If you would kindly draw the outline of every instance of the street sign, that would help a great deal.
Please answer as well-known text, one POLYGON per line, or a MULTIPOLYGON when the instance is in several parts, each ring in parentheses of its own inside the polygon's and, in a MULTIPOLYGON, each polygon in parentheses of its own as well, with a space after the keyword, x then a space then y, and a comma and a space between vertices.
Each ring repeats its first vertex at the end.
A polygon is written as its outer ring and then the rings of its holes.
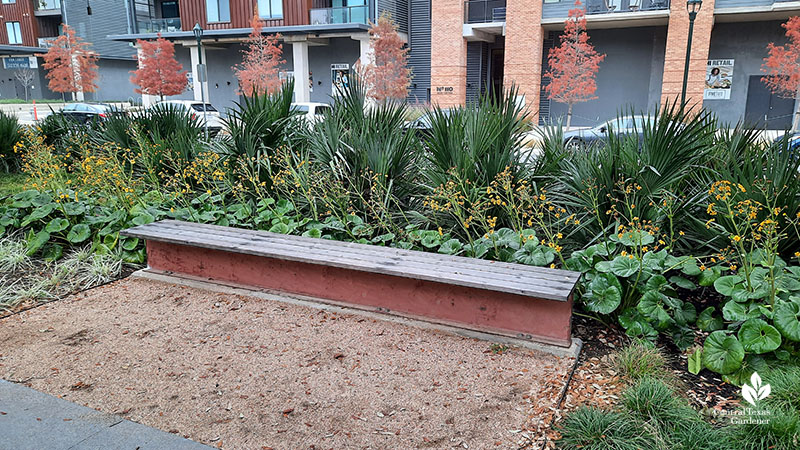
POLYGON ((197 64, 196 69, 198 76, 198 78, 197 76, 199 82, 206 82, 207 80, 206 65, 204 64, 197 64))
POLYGON ((7 57, 3 58, 3 67, 6 69, 21 69, 38 68, 37 58, 33 56, 24 56, 22 57, 7 57))

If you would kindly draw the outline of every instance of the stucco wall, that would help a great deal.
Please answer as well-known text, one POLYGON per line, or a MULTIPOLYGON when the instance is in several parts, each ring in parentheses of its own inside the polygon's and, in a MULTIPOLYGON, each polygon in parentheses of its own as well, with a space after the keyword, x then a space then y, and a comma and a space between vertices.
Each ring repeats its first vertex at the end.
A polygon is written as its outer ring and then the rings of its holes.
MULTIPOLYGON (((664 47, 666 40, 666 27, 648 27, 644 28, 604 29, 589 30, 590 41, 600 53, 606 54, 605 60, 601 63, 597 78, 597 99, 574 105, 572 126, 586 126, 593 125, 616 116, 620 111, 627 113, 631 108, 637 113, 651 110, 659 101, 663 69, 664 47)), ((551 118, 566 117, 567 105, 551 101, 551 118)))
MULTIPOLYGON (((12 99, 16 98, 25 99, 25 91, 21 83, 16 79, 15 74, 18 70, 4 69, 2 63, 0 63, 0 99, 12 99)), ((52 98, 52 95, 46 87, 48 81, 43 78, 44 74, 44 70, 41 66, 43 60, 39 59, 39 69, 30 69, 36 72, 33 80, 29 85, 28 95, 30 99, 52 98), (30 86, 35 86, 31 90, 30 86)))
MULTIPOLYGON (((233 70, 234 66, 241 63, 243 46, 236 44, 209 46, 205 49, 208 66, 208 95, 211 103, 224 114, 227 109, 233 108, 240 98, 238 94, 238 81, 233 70)), ((345 63, 350 65, 351 70, 360 55, 359 41, 348 38, 330 38, 329 45, 309 46, 309 69, 313 77, 313 90, 310 96, 311 101, 316 102, 331 103, 331 64, 345 63)), ((281 67, 281 71, 293 71, 292 50, 292 45, 288 43, 283 43, 283 58, 286 62, 281 67)), ((186 70, 191 70, 189 48, 177 47, 176 52, 176 59, 183 64, 186 70)), ((182 95, 173 98, 193 98, 193 92, 190 90, 182 95)))
POLYGON ((98 77, 97 82, 98 88, 96 92, 92 93, 86 93, 84 97, 86 101, 125 101, 140 95, 134 93, 135 86, 130 82, 131 72, 136 69, 136 62, 132 60, 99 59, 98 64, 98 77))
POLYGON ((335 38, 330 40, 330 46, 325 46, 309 47, 309 70, 313 73, 314 85, 313 91, 310 96, 311 102, 317 102, 330 103, 332 91, 331 83, 331 64, 350 64, 352 74, 353 66, 360 56, 360 49, 358 41, 348 38, 335 38))
POLYGON ((786 39, 780 20, 768 22, 732 23, 717 23, 713 28, 709 59, 731 59, 735 60, 730 100, 707 100, 703 102, 703 106, 710 111, 714 112, 722 122, 734 123, 740 120, 745 114, 749 77, 755 75, 760 75, 763 59, 767 54, 766 48, 769 42, 784 43, 786 39))

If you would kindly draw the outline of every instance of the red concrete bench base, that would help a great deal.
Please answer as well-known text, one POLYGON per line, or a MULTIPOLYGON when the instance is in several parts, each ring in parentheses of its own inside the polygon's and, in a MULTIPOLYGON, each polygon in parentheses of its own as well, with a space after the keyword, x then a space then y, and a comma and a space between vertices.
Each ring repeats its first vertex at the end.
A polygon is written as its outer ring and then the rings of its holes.
POLYGON ((516 294, 343 268, 158 241, 147 240, 148 263, 151 270, 186 275, 206 280, 226 282, 329 300, 333 303, 434 322, 479 331, 568 347, 572 344, 571 329, 572 295, 565 301, 538 299, 516 294))

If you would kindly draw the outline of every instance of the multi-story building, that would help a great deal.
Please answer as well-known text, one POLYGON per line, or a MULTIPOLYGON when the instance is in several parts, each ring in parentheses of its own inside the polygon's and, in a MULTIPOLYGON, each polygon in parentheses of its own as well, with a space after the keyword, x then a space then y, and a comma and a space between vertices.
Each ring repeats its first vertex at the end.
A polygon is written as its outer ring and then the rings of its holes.
MULTIPOLYGON (((208 68, 207 91, 211 102, 221 108, 232 106, 240 91, 232 67, 241 61, 243 42, 250 32, 249 23, 255 11, 266 22, 265 33, 280 33, 284 48, 284 74, 304 81, 296 83, 295 101, 328 101, 337 83, 347 79, 356 61, 369 53, 368 23, 384 11, 391 12, 410 48, 410 60, 414 76, 408 96, 412 102, 432 102, 445 107, 468 102, 487 90, 516 85, 520 98, 543 122, 564 115, 566 106, 546 99, 545 91, 548 50, 556 45, 573 0, 126 0, 128 33, 111 38, 123 42, 155 38, 159 33, 177 44, 176 55, 193 73, 200 58, 192 30, 196 22, 204 28, 203 58, 208 68)), ((574 106, 573 124, 589 126, 626 110, 647 111, 680 96, 689 25, 686 0, 584 0, 591 43, 606 56, 597 77, 597 99, 574 106)), ((761 67, 768 43, 786 41, 780 22, 800 12, 800 1, 766 0, 705 0, 695 22, 688 83, 688 99, 718 114, 723 121, 735 122, 741 119, 764 122, 772 129, 788 126, 795 103, 772 94, 761 81, 761 67), (708 80, 717 88, 706 89, 708 80)), ((192 73, 192 89, 183 96, 200 98, 200 79, 192 73)))
POLYGON ((4 59, 0 73, 0 98, 23 98, 23 88, 14 75, 19 69, 30 69, 36 72, 31 91, 33 98, 57 98, 61 96, 48 90, 44 71, 41 67, 41 56, 58 36, 62 29, 62 24, 67 24, 75 29, 77 36, 90 44, 99 57, 98 88, 96 92, 84 94, 87 100, 126 100, 134 95, 133 86, 129 81, 130 71, 136 68, 134 56, 137 51, 127 43, 112 41, 106 36, 125 32, 130 28, 121 11, 125 11, 127 0, 3 0, 0 4, 0 58, 4 59))
POLYGON ((61 18, 61 0, 3 0, 0 4, 0 57, 2 61, 0 68, 0 98, 24 98, 25 88, 15 75, 18 70, 30 69, 35 72, 33 79, 28 87, 31 95, 38 98, 45 96, 50 92, 45 88, 47 84, 39 67, 41 60, 36 56, 45 53, 48 42, 58 35, 61 18))
MULTIPOLYGON (((443 106, 463 104, 491 87, 517 85, 521 100, 543 120, 564 115, 566 106, 548 100, 544 89, 548 50, 556 45, 569 9, 576 7, 573 0, 438 0, 427 2, 412 2, 431 5, 431 57, 430 78, 431 100, 443 106)), ((572 122, 579 125, 589 125, 616 115, 621 109, 649 110, 681 94, 689 24, 686 0, 585 0, 589 36, 596 49, 606 57, 597 76, 597 99, 576 105, 572 122)), ((761 65, 769 42, 785 43, 782 21, 800 13, 800 1, 764 0, 704 0, 695 22, 688 81, 687 98, 716 113, 722 121, 733 122, 743 119, 762 122, 774 129, 785 128, 790 122, 795 101, 771 94, 761 81, 761 65), (707 80, 716 85, 717 89, 706 89, 707 80)), ((415 83, 424 86, 429 80, 416 78, 415 83)), ((412 14, 411 23, 414 30, 415 18, 412 14)))
POLYGON ((295 76, 295 100, 299 102, 313 101, 328 102, 338 83, 347 83, 358 60, 367 57, 370 45, 368 32, 370 21, 374 21, 384 11, 389 11, 403 33, 407 36, 409 12, 407 0, 179 0, 128 0, 129 21, 132 25, 129 34, 112 36, 113 40, 133 42, 137 39, 153 39, 160 35, 176 43, 176 57, 191 74, 191 90, 179 97, 201 99, 201 82, 196 70, 201 57, 207 68, 206 92, 211 103, 219 109, 231 108, 240 96, 238 83, 232 68, 242 61, 243 43, 251 32, 250 23, 256 11, 265 24, 264 33, 280 33, 285 63, 282 67, 282 76, 295 76), (204 30, 202 56, 199 50, 192 29, 198 23, 204 30))

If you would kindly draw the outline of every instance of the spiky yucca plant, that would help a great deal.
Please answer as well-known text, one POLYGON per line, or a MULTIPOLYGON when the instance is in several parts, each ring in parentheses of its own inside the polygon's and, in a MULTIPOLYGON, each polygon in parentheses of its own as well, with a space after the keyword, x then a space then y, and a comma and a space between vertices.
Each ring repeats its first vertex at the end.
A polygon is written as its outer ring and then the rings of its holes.
POLYGON ((0 169, 7 172, 16 171, 19 167, 19 160, 13 149, 20 138, 20 127, 16 117, 0 111, 0 169))
POLYGON ((637 129, 632 133, 620 133, 610 130, 603 142, 572 154, 562 160, 561 171, 554 179, 552 191, 559 202, 568 206, 575 212, 583 215, 581 228, 575 232, 580 242, 589 245, 617 222, 620 214, 628 214, 618 207, 624 203, 622 199, 626 187, 635 187, 627 194, 630 202, 637 206, 634 216, 623 218, 627 223, 635 218, 658 225, 666 219, 656 200, 667 194, 677 199, 672 212, 672 220, 681 222, 689 220, 700 188, 693 181, 692 175, 707 159, 716 126, 709 113, 703 111, 695 113, 686 110, 675 104, 667 104, 660 111, 656 111, 645 119, 640 134, 637 129))
POLYGON ((479 186, 488 186, 500 173, 509 168, 516 179, 527 176, 530 168, 528 164, 529 155, 521 150, 527 127, 528 111, 516 101, 518 90, 513 87, 501 95, 483 94, 476 104, 445 110, 434 108, 428 112, 431 119, 431 128, 429 136, 425 139, 427 164, 423 168, 423 176, 429 187, 433 189, 447 182, 452 171, 456 172, 460 178, 479 186))
POLYGON ((291 108, 294 85, 294 81, 290 80, 282 85, 280 89, 273 93, 258 94, 251 96, 245 96, 241 102, 236 103, 235 107, 228 111, 228 116, 225 121, 229 134, 225 144, 228 151, 234 157, 245 157, 252 158, 264 153, 271 154, 282 145, 287 144, 297 128, 290 125, 291 121, 300 114, 291 108))
POLYGON ((360 198, 367 198, 371 195, 369 191, 372 183, 377 182, 383 186, 385 196, 392 197, 387 202, 392 204, 394 209, 408 207, 418 194, 418 185, 416 181, 417 164, 420 145, 415 135, 404 128, 407 108, 404 103, 389 101, 374 104, 367 100, 366 89, 358 78, 354 77, 349 85, 343 88, 335 98, 331 110, 325 113, 323 120, 311 127, 305 134, 309 152, 315 163, 327 170, 349 190, 360 194, 360 198))

